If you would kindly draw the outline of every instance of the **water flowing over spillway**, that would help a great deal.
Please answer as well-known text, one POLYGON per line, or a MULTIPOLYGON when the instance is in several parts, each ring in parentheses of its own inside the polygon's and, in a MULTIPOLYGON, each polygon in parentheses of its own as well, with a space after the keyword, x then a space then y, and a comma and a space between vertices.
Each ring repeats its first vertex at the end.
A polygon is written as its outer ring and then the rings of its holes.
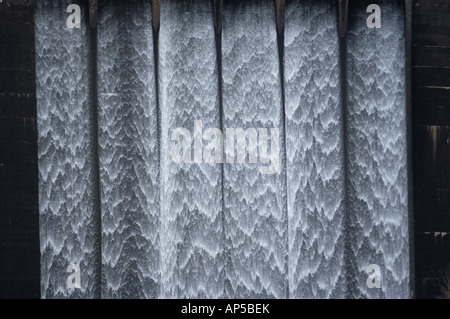
POLYGON ((382 29, 369 29, 366 24, 366 2, 350 3, 347 37, 340 38, 337 28, 338 11, 335 1, 287 1, 283 34, 277 32, 275 4, 270 0, 224 1, 221 32, 215 29, 213 2, 204 0, 187 1, 161 0, 159 28, 153 29, 151 1, 107 1, 100 3, 97 30, 89 28, 87 1, 37 1, 35 17, 38 120, 41 263, 41 290, 43 298, 409 298, 408 198, 404 15, 401 2, 379 1, 382 8, 382 29), (81 6, 81 28, 67 28, 67 5, 74 3, 81 6), (67 288, 68 265, 80 265, 81 288, 67 288), (381 268, 381 288, 369 288, 367 266, 375 264, 381 268))
POLYGON ((102 226, 102 271, 104 278, 102 293, 103 298, 156 298, 159 290, 159 182, 158 177, 159 171, 156 92, 151 21, 151 5, 147 2, 128 3, 121 1, 109 1, 102 9, 99 17, 98 42, 99 150, 100 166, 102 226))
POLYGON ((356 6, 348 13, 354 16, 354 24, 362 27, 350 29, 348 37, 348 121, 349 204, 348 211, 352 236, 351 249, 351 272, 355 277, 348 292, 354 297, 372 297, 403 298, 408 296, 409 268, 407 196, 405 92, 404 72, 405 58, 404 31, 404 20, 399 3, 386 1, 383 4, 384 16, 381 33, 364 27, 365 19, 355 13, 366 8, 362 6, 356 6), (382 289, 369 289, 365 283, 367 264, 382 265, 382 289))
POLYGON ((343 217, 344 211, 344 172, 342 114, 342 107, 340 103, 340 77, 338 35, 335 27, 337 14, 334 4, 314 1, 287 2, 286 11, 285 42, 285 66, 286 114, 287 122, 286 137, 287 156, 289 235, 289 282, 291 298, 313 298, 342 297, 345 292, 343 249, 344 243, 343 217))
POLYGON ((89 36, 86 24, 80 29, 67 29, 66 25, 68 1, 39 1, 36 6, 36 88, 38 104, 38 122, 40 221, 42 298, 50 298, 74 296, 86 298, 98 297, 98 258, 99 250, 97 216, 94 179, 92 128, 92 92, 90 88, 89 57, 89 36), (68 291, 66 281, 68 274, 66 270, 69 264, 78 264, 85 272, 80 290, 68 291))
POLYGON ((162 144, 161 149, 161 206, 161 297, 172 298, 221 297, 224 291, 222 194, 221 189, 222 181, 220 164, 205 163, 197 158, 196 149, 192 150, 191 163, 173 163, 171 156, 173 144, 172 131, 177 128, 184 128, 190 131, 192 139, 203 133, 194 130, 194 121, 202 121, 203 130, 220 127, 219 112, 218 74, 216 61, 212 4, 204 1, 173 1, 162 1, 159 41, 159 58, 161 123, 162 144))
MULTIPOLYGON (((259 166, 251 163, 243 164, 226 164, 225 166, 224 184, 225 198, 225 219, 230 261, 227 265, 227 274, 230 281, 230 297, 243 298, 286 298, 287 280, 286 250, 287 246, 287 229, 284 168, 275 174, 262 175, 259 166)), ((275 9, 270 1, 251 1, 247 3, 231 4, 225 3, 223 23, 223 74, 224 128, 280 128, 282 111, 281 96, 281 83, 275 24, 275 9)))

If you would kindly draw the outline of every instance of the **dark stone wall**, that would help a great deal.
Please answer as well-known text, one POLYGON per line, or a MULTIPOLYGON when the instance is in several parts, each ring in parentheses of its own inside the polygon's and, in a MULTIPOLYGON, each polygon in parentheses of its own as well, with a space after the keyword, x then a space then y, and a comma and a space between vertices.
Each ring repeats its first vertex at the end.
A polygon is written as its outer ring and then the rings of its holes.
POLYGON ((3 0, 0 6, 0 298, 40 298, 40 271, 38 195, 37 139, 36 118, 34 36, 34 18, 33 7, 25 6, 27 1, 22 1, 23 6, 11 6, 3 0))
POLYGON ((414 194, 415 239, 416 298, 450 298, 450 0, 415 0, 413 4, 412 51, 412 98, 413 120, 413 172, 414 194))

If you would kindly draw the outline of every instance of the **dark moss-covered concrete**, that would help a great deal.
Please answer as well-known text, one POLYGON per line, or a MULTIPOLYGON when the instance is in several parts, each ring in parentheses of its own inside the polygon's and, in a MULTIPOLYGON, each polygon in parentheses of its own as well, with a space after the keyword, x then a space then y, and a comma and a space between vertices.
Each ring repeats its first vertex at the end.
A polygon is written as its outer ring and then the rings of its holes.
POLYGON ((40 271, 38 195, 37 140, 35 82, 34 35, 34 13, 31 1, 17 1, 21 6, 11 5, 11 1, 3 1, 0 5, 0 298, 40 298, 40 271))

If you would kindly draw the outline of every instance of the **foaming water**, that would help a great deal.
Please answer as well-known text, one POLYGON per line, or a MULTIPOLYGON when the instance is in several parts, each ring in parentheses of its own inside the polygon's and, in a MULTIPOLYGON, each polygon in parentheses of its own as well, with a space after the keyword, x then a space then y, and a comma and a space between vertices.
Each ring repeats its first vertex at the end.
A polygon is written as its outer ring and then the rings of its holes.
POLYGON ((212 1, 161 1, 161 25, 156 38, 152 28, 152 9, 149 1, 107 1, 100 4, 97 37, 97 97, 94 93, 87 5, 81 3, 81 28, 66 28, 68 1, 37 1, 35 15, 41 259, 41 297, 45 298, 409 298, 408 198, 406 160, 405 61, 403 8, 396 2, 382 1, 382 29, 367 29, 365 6, 360 2, 350 4, 346 49, 337 35, 337 4, 324 1, 286 1, 284 43, 278 42, 273 1, 256 0, 224 3, 221 42, 215 40, 212 1), (263 175, 260 152, 257 163, 236 163, 205 163, 205 148, 209 142, 203 136, 201 161, 191 142, 191 163, 175 163, 171 154, 176 143, 171 136, 176 128, 186 128, 193 139, 201 133, 194 130, 194 121, 202 121, 202 133, 211 128, 223 128, 226 149, 226 128, 279 128, 279 172, 263 175), (82 289, 68 289, 66 284, 68 264, 80 264, 82 289), (369 289, 367 267, 373 263, 381 267, 381 289, 369 289), (99 162, 99 181, 95 167, 99 162))

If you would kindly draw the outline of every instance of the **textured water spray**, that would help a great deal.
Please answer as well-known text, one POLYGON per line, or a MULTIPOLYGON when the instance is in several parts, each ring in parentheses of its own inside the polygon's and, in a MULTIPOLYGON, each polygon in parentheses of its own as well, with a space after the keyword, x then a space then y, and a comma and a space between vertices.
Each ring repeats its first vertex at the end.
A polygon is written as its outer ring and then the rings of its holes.
MULTIPOLYGON (((36 5, 35 21, 36 27, 36 84, 38 117, 39 191, 41 254, 41 294, 43 298, 81 297, 86 298, 98 297, 98 257, 100 246, 96 239, 99 234, 96 216, 100 213, 96 208, 94 167, 92 160, 94 156, 92 132, 93 126, 92 115, 93 95, 90 87, 89 56, 89 33, 88 26, 85 22, 82 28, 69 29, 66 25, 67 14, 65 9, 73 1, 40 1, 36 5), (66 282, 68 265, 74 263, 79 265, 83 272, 80 290, 67 289, 66 282)), ((86 18, 83 10, 82 19, 86 18)))
POLYGON ((344 297, 345 291, 344 232, 343 224, 344 208, 344 171, 342 115, 342 107, 340 103, 340 76, 338 36, 336 28, 336 9, 334 4, 314 1, 288 2, 286 9, 285 48, 286 113, 287 123, 286 135, 287 143, 287 169, 288 183, 287 187, 289 226, 289 274, 291 298, 311 298, 344 297))
POLYGON ((159 30, 152 29, 152 9, 149 1, 106 1, 100 5, 97 31, 90 30, 84 1, 38 1, 36 7, 36 63, 39 143, 39 177, 42 298, 407 298, 409 294, 408 191, 406 140, 404 24, 402 6, 397 2, 379 1, 383 19, 368 25, 365 1, 350 5, 347 36, 341 39, 337 29, 337 6, 329 1, 287 1, 283 38, 277 31, 273 1, 224 1, 221 33, 215 33, 212 1, 165 1, 161 2, 159 30), (72 3, 80 6, 81 18, 67 25, 67 9, 72 3))

